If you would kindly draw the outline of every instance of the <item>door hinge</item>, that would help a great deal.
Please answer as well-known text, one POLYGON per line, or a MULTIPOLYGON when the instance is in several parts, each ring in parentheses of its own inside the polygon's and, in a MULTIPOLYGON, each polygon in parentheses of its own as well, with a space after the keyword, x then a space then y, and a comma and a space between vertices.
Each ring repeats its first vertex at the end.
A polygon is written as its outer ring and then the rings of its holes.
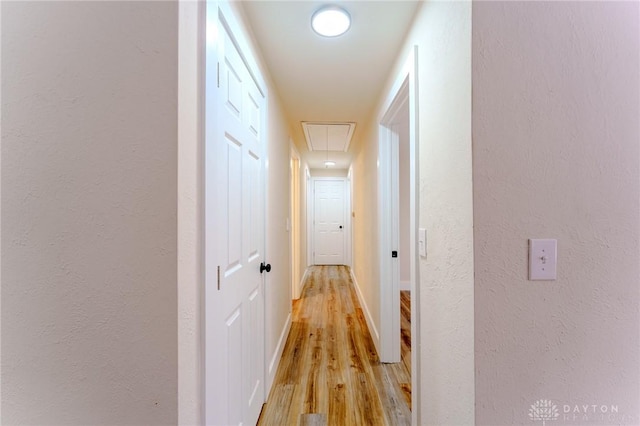
POLYGON ((220 85, 220 64, 218 61, 217 66, 217 86, 219 89, 220 85))
POLYGON ((218 266, 217 269, 217 289, 220 290, 220 266, 218 266))

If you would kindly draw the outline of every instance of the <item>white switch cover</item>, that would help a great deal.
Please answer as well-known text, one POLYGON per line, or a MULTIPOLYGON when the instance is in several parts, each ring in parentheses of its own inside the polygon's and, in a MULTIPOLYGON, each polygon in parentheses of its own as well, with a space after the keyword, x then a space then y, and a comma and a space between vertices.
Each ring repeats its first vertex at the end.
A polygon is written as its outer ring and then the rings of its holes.
POLYGON ((419 255, 423 257, 426 257, 426 229, 424 228, 419 228, 419 242, 418 240, 419 248, 419 255))
POLYGON ((557 240, 553 239, 529 239, 529 280, 556 280, 557 276, 557 240))

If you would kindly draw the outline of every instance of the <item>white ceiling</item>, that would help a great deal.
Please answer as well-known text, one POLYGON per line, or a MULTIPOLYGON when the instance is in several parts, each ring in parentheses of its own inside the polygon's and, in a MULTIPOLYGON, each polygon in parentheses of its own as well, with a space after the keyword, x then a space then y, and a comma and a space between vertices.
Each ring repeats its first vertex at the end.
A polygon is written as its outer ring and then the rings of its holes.
MULTIPOLYGON (((363 124, 369 119, 383 85, 394 62, 420 1, 330 1, 326 2, 311 0, 285 1, 242 1, 241 5, 269 70, 288 118, 299 150, 304 152, 311 168, 323 168, 326 152, 307 153, 301 122, 357 122, 352 146, 357 143, 363 124), (314 33, 310 25, 311 16, 317 9, 326 4, 339 5, 346 9, 352 17, 352 26, 346 34, 333 38, 325 38, 314 33)), ((351 153, 331 152, 331 159, 337 162, 336 168, 348 168, 351 161, 351 153)))

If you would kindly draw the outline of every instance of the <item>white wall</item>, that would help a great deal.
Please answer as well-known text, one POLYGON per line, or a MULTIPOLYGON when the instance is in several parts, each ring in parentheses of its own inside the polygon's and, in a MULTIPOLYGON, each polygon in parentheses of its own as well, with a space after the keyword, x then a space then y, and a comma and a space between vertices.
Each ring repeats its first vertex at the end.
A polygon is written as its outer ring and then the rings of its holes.
POLYGON ((480 2, 473 5, 473 66, 474 210, 475 235, 477 424, 531 424, 527 410, 539 399, 549 399, 559 406, 561 416, 554 424, 636 424, 640 423, 639 362, 639 263, 640 217, 639 128, 640 66, 638 44, 640 11, 638 2, 480 2), (558 280, 551 282, 527 282, 527 238, 558 238, 558 280), (572 423, 564 419, 564 405, 617 405, 618 416, 604 421, 592 412, 572 423))
POLYGON ((57 2, 51 3, 3 2, 2 7, 2 304, 2 424, 175 424, 177 420, 177 322, 176 299, 177 252, 177 49, 178 11, 176 2, 57 2))
MULTIPOLYGON (((419 10, 385 88, 381 93, 385 96, 413 46, 418 46, 419 172, 419 226, 428 229, 428 257, 420 259, 420 307, 420 334, 419 361, 421 367, 419 404, 422 424, 454 425, 474 424, 474 300, 471 127, 471 2, 425 2, 419 10)), ((354 170, 356 217, 354 221, 355 239, 355 273, 373 317, 379 325, 379 296, 377 271, 369 266, 375 264, 378 250, 377 233, 370 231, 377 228, 377 208, 376 189, 377 175, 376 158, 378 135, 377 124, 366 125, 365 142, 356 148, 354 170)), ((375 114, 380 114, 380 105, 375 114)))

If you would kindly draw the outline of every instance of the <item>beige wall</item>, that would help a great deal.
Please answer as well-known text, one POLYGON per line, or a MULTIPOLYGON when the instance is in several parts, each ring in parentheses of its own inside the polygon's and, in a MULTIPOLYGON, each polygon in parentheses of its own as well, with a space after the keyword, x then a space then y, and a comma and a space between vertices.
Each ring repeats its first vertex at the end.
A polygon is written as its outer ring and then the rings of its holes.
POLYGON ((377 125, 362 126, 364 131, 363 136, 352 144, 353 160, 352 167, 353 203, 352 210, 354 214, 352 218, 353 252, 352 270, 356 278, 356 283, 363 299, 364 304, 363 308, 369 321, 370 331, 377 348, 379 344, 380 313, 379 269, 374 266, 379 264, 378 207, 377 185, 378 179, 377 163, 378 151, 377 145, 378 137, 377 125))
MULTIPOLYGON (((429 2, 421 7, 396 65, 396 71, 413 45, 418 45, 420 200, 420 226, 428 228, 428 257, 420 262, 422 424, 473 424, 475 411, 477 424, 529 424, 528 409, 539 398, 550 399, 559 404, 616 404, 623 425, 640 422, 638 375, 639 184, 638 3, 475 3, 473 7, 473 58, 474 218, 471 214, 471 3, 429 2), (559 239, 559 280, 546 283, 527 282, 527 239, 535 236, 559 239), (476 242, 476 388, 473 384, 473 222, 476 242)), ((176 276, 179 262, 182 284, 192 283, 198 273, 198 202, 197 173, 181 167, 179 198, 177 180, 178 11, 176 3, 2 3, 2 278, 2 424, 177 424, 178 354, 180 349, 180 423, 195 423, 199 415, 198 296, 197 285, 180 286, 180 346, 177 339, 176 276), (182 209, 180 226, 187 226, 178 259, 176 205, 182 209)), ((288 236, 285 228, 288 200, 288 129, 276 96, 270 100, 269 201, 267 259, 274 266, 267 295, 267 357, 274 351, 288 315, 288 236)), ((369 124, 354 147, 354 269, 371 315, 379 326, 377 272, 370 267, 378 257, 377 224, 377 124, 369 124)), ((181 145, 195 136, 187 131, 180 145, 182 159, 197 165, 197 145, 181 145)), ((301 245, 306 248, 305 202, 301 204, 301 245)), ((305 163, 302 158, 301 201, 306 199, 305 163)))
POLYGON ((176 3, 96 2, 2 3, 2 344, 2 424, 175 424, 177 420, 177 322, 176 299, 177 248, 177 54, 178 9, 176 3))
POLYGON ((445 425, 472 424, 474 415, 473 285, 473 243, 471 134, 471 2, 428 2, 423 5, 408 40, 408 45, 418 45, 419 127, 419 226, 427 229, 427 258, 420 258, 420 332, 421 394, 420 403, 423 423, 445 425))
POLYGON ((326 168, 324 169, 311 169, 310 172, 312 177, 348 177, 348 169, 342 169, 326 168))
POLYGON ((638 284, 640 280, 639 251, 639 91, 639 4, 635 2, 479 2, 473 7, 473 62, 474 214, 475 231, 477 423, 482 425, 505 424, 530 424, 529 407, 540 399, 549 399, 559 406, 561 416, 554 424, 565 424, 564 405, 618 405, 618 417, 604 421, 589 411, 579 424, 636 424, 640 421, 638 284), (527 239, 539 237, 558 239, 558 280, 551 282, 527 282, 527 239))
MULTIPOLYGON (((428 257, 420 259, 420 347, 419 352, 421 392, 419 400, 422 424, 456 425, 473 423, 474 415, 473 240, 471 150, 471 2, 427 2, 422 5, 409 32, 383 96, 387 94, 396 75, 413 46, 418 46, 419 172, 419 226, 428 229, 428 257)), ((354 269, 373 318, 379 328, 379 296, 377 271, 370 267, 378 257, 377 234, 371 230, 377 228, 376 161, 378 133, 376 123, 368 125, 364 143, 357 148, 354 161, 355 205, 354 269)))
POLYGON ((290 237, 289 232, 286 227, 290 212, 290 174, 289 170, 290 150, 290 141, 288 124, 285 120, 277 93, 270 83, 269 98, 269 113, 268 126, 269 130, 266 202, 267 208, 266 239, 266 261, 272 265, 272 271, 266 276, 265 287, 266 341, 265 353, 267 357, 268 378, 267 385, 271 384, 278 366, 279 358, 275 358, 283 349, 287 336, 283 334, 292 307, 291 282, 291 270, 289 253, 290 237))

